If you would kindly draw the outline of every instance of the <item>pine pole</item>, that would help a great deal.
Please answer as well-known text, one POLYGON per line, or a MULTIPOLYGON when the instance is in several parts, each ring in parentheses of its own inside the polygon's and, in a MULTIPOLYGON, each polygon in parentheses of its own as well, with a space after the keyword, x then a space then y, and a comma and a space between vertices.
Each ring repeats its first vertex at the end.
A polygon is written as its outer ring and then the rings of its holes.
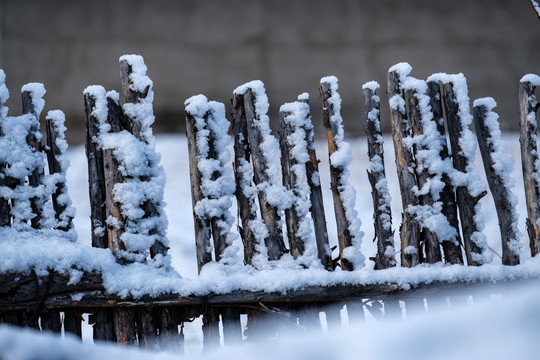
MULTIPOLYGON (((260 131, 256 123, 260 121, 260 114, 258 114, 255 104, 256 100, 256 95, 250 87, 243 95, 244 107, 247 123, 247 132, 253 168, 254 183, 257 185, 265 183, 269 185, 270 179, 267 173, 268 164, 261 148, 261 145, 264 140, 260 131)), ((272 205, 268 201, 268 197, 265 190, 258 192, 259 203, 262 219, 268 230, 268 236, 264 239, 268 252, 268 260, 277 260, 287 251, 283 239, 282 231, 280 225, 280 218, 277 207, 272 205)))
MULTIPOLYGON (((476 206, 480 199, 486 195, 486 190, 475 196, 471 195, 468 188, 464 186, 458 186, 456 190, 456 196, 462 228, 465 252, 468 265, 478 266, 483 263, 476 258, 482 254, 482 249, 473 238, 474 234, 481 232, 475 219, 477 214, 476 206)), ((459 142, 463 132, 462 128, 458 102, 451 82, 442 83, 442 97, 445 111, 444 111, 446 123, 448 128, 454 168, 463 173, 467 173, 467 169, 468 161, 459 142)))
POLYGON ((540 84, 540 77, 533 75, 522 77, 519 87, 520 140, 521 155, 527 214, 526 226, 530 242, 531 256, 536 256, 540 251, 540 184, 539 179, 540 169, 538 169, 539 157, 538 158, 537 111, 540 106, 534 93, 536 89, 540 84))
MULTIPOLYGON (((424 133, 422 122, 422 115, 419 106, 419 101, 414 90, 409 89, 405 91, 405 98, 407 114, 411 128, 414 137, 421 137, 424 133)), ((419 240, 425 251, 425 262, 432 264, 442 261, 442 257, 438 238, 437 234, 426 227, 422 227, 419 240)), ((415 166, 417 185, 420 189, 430 182, 431 176, 427 167, 416 157, 415 159, 416 167, 415 166)), ((432 207, 435 202, 430 192, 419 196, 419 204, 432 207)), ((415 154, 424 149, 414 145, 413 149, 415 154)))
POLYGON ((385 269, 396 265, 392 224, 391 203, 386 177, 384 165, 384 151, 382 134, 380 126, 380 99, 375 93, 380 84, 372 83, 366 83, 363 87, 363 99, 365 112, 366 126, 366 131, 368 146, 368 155, 370 163, 370 169, 367 170, 368 178, 372 188, 372 195, 374 210, 374 224, 375 238, 377 242, 377 252, 376 257, 372 259, 375 263, 375 269, 385 269))
POLYGON ((244 247, 244 264, 252 264, 252 259, 256 252, 256 245, 257 241, 251 227, 251 222, 256 219, 256 206, 254 198, 245 193, 246 187, 250 186, 251 179, 247 170, 251 167, 250 162, 250 152, 248 143, 247 126, 243 96, 235 93, 232 100, 232 133, 234 137, 234 160, 233 164, 236 187, 235 195, 237 200, 239 217, 241 225, 238 228, 244 247))
MULTIPOLYGON (((36 94, 36 86, 29 88, 23 85, 22 94, 22 100, 23 114, 29 114, 33 116, 32 126, 30 128, 27 137, 27 144, 36 152, 41 152, 42 150, 40 135, 40 109, 38 109, 34 100, 41 94, 36 94)), ((31 220, 31 224, 33 228, 38 229, 41 227, 41 215, 43 211, 43 200, 35 197, 30 199, 32 210, 34 216, 31 220)), ((28 177, 29 185, 35 188, 42 184, 44 176, 44 170, 43 166, 38 166, 32 170, 31 175, 28 177)), ((42 92, 45 93, 45 91, 42 84, 39 84, 42 92)))
POLYGON ((506 177, 510 174, 504 174, 505 168, 496 168, 496 164, 500 166, 504 166, 501 162, 503 154, 499 153, 495 143, 501 140, 497 133, 498 129, 497 116, 491 110, 496 105, 492 98, 476 100, 473 109, 473 116, 477 138, 486 174, 487 181, 493 197, 499 222, 502 244, 502 263, 505 265, 518 265, 520 261, 519 256, 519 235, 517 227, 517 213, 515 207, 516 203, 512 197, 509 183, 506 177))
POLYGON ((192 198, 193 212, 195 231, 195 237, 197 261, 199 273, 204 265, 212 261, 212 255, 209 250, 211 247, 211 225, 208 218, 199 216, 195 211, 195 205, 204 198, 201 188, 201 175, 198 166, 197 134, 198 130, 196 124, 197 120, 195 116, 186 111, 186 133, 188 141, 190 172, 190 177, 192 193, 192 198))
MULTIPOLYGON (((310 190, 311 209, 313 221, 318 257, 326 270, 333 270, 333 263, 329 243, 326 222, 326 216, 324 210, 323 198, 318 165, 319 161, 317 157, 315 147, 313 126, 310 118, 309 122, 310 124, 309 128, 305 128, 307 145, 309 160, 306 164, 306 174, 308 183, 310 190)), ((309 107, 309 99, 305 96, 299 96, 298 101, 306 103, 309 107)), ((308 117, 312 116, 308 113, 308 117)))
POLYGON ((405 144, 404 139, 411 136, 411 129, 405 111, 405 104, 401 87, 401 77, 408 74, 403 74, 392 68, 391 68, 388 74, 388 85, 387 92, 390 105, 391 124, 396 163, 402 201, 404 211, 402 215, 402 222, 400 230, 401 248, 401 265, 404 267, 414 267, 420 263, 419 250, 420 226, 409 211, 407 207, 418 205, 418 199, 412 191, 413 188, 417 186, 416 178, 414 173, 415 163, 414 158, 412 153, 405 144), (402 107, 396 106, 402 103, 402 107))
MULTIPOLYGON (((444 205, 441 210, 442 213, 446 218, 451 226, 455 229, 456 233, 455 241, 443 240, 441 244, 446 262, 452 264, 464 264, 461 246, 462 242, 459 229, 459 222, 457 210, 457 205, 455 195, 451 181, 447 173, 442 173, 442 180, 445 185, 440 194, 440 200, 444 205)), ((450 161, 450 157, 447 142, 447 138, 444 123, 443 106, 441 100, 441 83, 434 81, 427 81, 427 94, 430 99, 430 105, 440 138, 441 146, 440 157, 442 161, 450 161)))
POLYGON ((339 151, 343 152, 342 146, 344 146, 342 139, 338 139, 338 134, 342 135, 343 130, 340 122, 336 121, 336 117, 340 119, 340 112, 334 100, 340 96, 337 92, 337 79, 332 77, 321 78, 320 85, 320 93, 323 100, 323 124, 326 129, 330 162, 330 167, 331 187, 333 198, 337 230, 341 264, 342 270, 353 271, 355 266, 350 257, 350 255, 345 252, 352 249, 357 252, 354 256, 360 256, 363 263, 363 257, 359 250, 354 246, 353 239, 362 234, 352 234, 351 228, 356 220, 352 217, 357 215, 348 213, 342 195, 345 187, 348 183, 346 165, 338 164, 332 161, 332 157, 339 151))

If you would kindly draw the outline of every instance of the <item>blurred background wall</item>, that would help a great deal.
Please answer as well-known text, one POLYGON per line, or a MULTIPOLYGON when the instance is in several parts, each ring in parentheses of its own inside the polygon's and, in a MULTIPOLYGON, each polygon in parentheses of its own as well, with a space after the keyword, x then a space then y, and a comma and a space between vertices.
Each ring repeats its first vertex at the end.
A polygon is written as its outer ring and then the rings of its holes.
MULTIPOLYGON (((314 124, 322 128, 318 83, 322 76, 335 75, 339 78, 346 132, 349 136, 362 134, 364 126, 361 93, 362 84, 373 79, 381 83, 381 96, 386 90, 386 71, 396 62, 407 61, 413 66, 413 77, 424 78, 435 72, 463 72, 468 78, 470 99, 492 95, 497 101, 503 129, 517 129, 517 88, 520 77, 529 72, 540 74, 540 23, 527 0, 186 0, 131 1, 127 0, 0 0, 0 67, 4 69, 11 95, 8 105, 12 116, 20 113, 20 87, 27 82, 43 82, 47 90, 45 111, 58 108, 67 114, 68 139, 71 144, 83 143, 84 110, 81 92, 87 85, 96 84, 120 91, 118 59, 122 54, 135 53, 144 56, 155 91, 156 132, 179 132, 184 130, 183 102, 190 96, 202 93, 229 106, 233 88, 245 82, 258 78, 265 83, 270 102, 270 114, 274 120, 281 103, 294 100, 299 93, 310 92, 314 124)), ((384 128, 389 129, 386 96, 382 96, 382 120, 384 128)))

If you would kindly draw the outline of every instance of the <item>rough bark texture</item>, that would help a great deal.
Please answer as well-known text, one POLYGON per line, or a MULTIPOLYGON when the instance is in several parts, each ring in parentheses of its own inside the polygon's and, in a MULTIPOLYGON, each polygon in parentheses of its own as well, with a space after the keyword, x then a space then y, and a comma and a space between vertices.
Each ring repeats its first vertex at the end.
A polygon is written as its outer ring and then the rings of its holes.
MULTIPOLYGON (((438 238, 437 234, 426 227, 422 226, 419 242, 420 244, 420 255, 423 249, 425 258, 421 259, 422 262, 426 262, 432 264, 442 261, 442 257, 438 238)), ((413 136, 419 137, 425 133, 422 125, 422 115, 419 108, 418 99, 414 90, 406 90, 405 95, 407 113, 413 136)), ((417 156, 415 160, 416 165, 415 170, 418 188, 420 189, 430 182, 432 176, 425 164, 421 164, 417 156)), ((429 192, 419 197, 419 204, 432 207, 434 204, 433 196, 429 192)), ((415 154, 419 151, 424 150, 424 148, 419 148, 415 144, 413 150, 415 154)))
MULTIPOLYGON (((473 266, 478 266, 482 264, 473 259, 473 253, 478 254, 482 253, 481 249, 472 239, 472 235, 479 231, 475 220, 476 212, 475 208, 480 199, 486 195, 485 191, 475 197, 470 194, 468 189, 462 185, 456 188, 456 195, 462 229, 465 252, 468 265, 473 266)), ((442 97, 445 119, 449 134, 453 164, 455 169, 465 173, 467 170, 467 159, 463 153, 459 140, 461 138, 462 130, 461 120, 458 111, 458 103, 451 83, 442 84, 442 97)))
MULTIPOLYGON (((269 183, 270 179, 267 173, 268 164, 261 148, 263 139, 256 123, 259 119, 255 107, 255 96, 250 89, 243 95, 244 107, 247 123, 247 128, 248 142, 250 150, 253 167, 254 183, 257 185, 265 183, 269 183)), ((262 219, 268 230, 268 236, 264 240, 266 246, 268 250, 268 260, 278 260, 287 250, 284 243, 282 234, 280 218, 277 207, 269 203, 266 192, 263 190, 258 192, 259 205, 262 219)))
POLYGON ((95 100, 92 96, 85 94, 84 98, 86 119, 86 138, 85 147, 88 166, 89 193, 91 216, 91 238, 93 247, 104 248, 108 248, 109 244, 107 234, 105 230, 107 217, 105 201, 106 196, 105 183, 103 151, 98 146, 94 139, 99 136, 99 128, 98 119, 91 115, 92 112, 95 108, 95 100))
POLYGON ((537 132, 537 113, 539 106, 534 94, 535 88, 530 82, 522 82, 519 87, 520 138, 521 154, 524 186, 527 211, 527 218, 526 223, 530 242, 531 256, 536 256, 540 251, 540 225, 538 220, 540 219, 540 186, 537 175, 539 170, 534 167, 539 160, 538 155, 537 132), (528 118, 531 114, 531 119, 528 118))
POLYGON ((374 210, 374 225, 375 237, 374 239, 377 243, 377 253, 374 259, 375 265, 375 269, 384 269, 395 266, 396 262, 394 252, 394 233, 391 226, 391 204, 386 204, 382 191, 389 191, 388 186, 383 189, 379 188, 386 182, 386 177, 384 165, 384 151, 380 126, 380 103, 374 90, 367 88, 363 88, 363 96, 366 124, 366 131, 368 146, 368 155, 370 162, 375 161, 380 161, 382 168, 367 170, 368 178, 371 185, 374 210), (376 118, 371 117, 376 113, 376 118))
MULTIPOLYGON (((280 111, 279 116, 279 134, 281 154, 281 159, 283 184, 287 190, 295 191, 294 190, 298 180, 291 167, 298 164, 298 163, 292 156, 291 152, 293 145, 288 143, 287 138, 292 134, 293 130, 291 126, 287 124, 285 118, 292 114, 280 111)), ((303 239, 298 236, 298 222, 299 220, 298 213, 294 204, 291 207, 285 210, 287 232, 289 243, 289 251, 294 258, 301 256, 304 252, 305 246, 303 239)))
MULTIPOLYGON (((448 222, 456 231, 456 237, 455 241, 445 240, 441 243, 444 255, 445 261, 451 264, 464 264, 461 246, 462 242, 459 228, 459 224, 455 194, 448 174, 443 173, 442 180, 445 185, 440 194, 440 200, 443 204, 441 211, 443 215, 447 218, 448 222)), ((440 156, 442 161, 446 161, 450 158, 448 148, 448 140, 446 134, 444 123, 443 110, 441 99, 441 85, 437 82, 431 81, 427 83, 428 89, 427 94, 430 98, 430 104, 433 115, 433 118, 436 122, 441 144, 440 156)))
POLYGON ((209 219, 199 216, 195 211, 195 205, 204 198, 201 188, 201 175, 198 168, 197 153, 197 129, 194 116, 186 111, 186 134, 188 142, 190 173, 190 178, 192 194, 192 203, 195 232, 195 238, 197 261, 198 271, 200 272, 203 266, 212 260, 212 255, 209 249, 211 248, 211 225, 209 219))
MULTIPOLYGON (((347 218, 342 200, 340 194, 340 187, 342 183, 343 173, 344 168, 333 166, 330 162, 330 175, 331 189, 333 197, 339 248, 339 257, 341 261, 341 269, 350 271, 354 270, 353 264, 343 256, 343 250, 348 247, 352 246, 352 236, 349 229, 350 222, 347 218)), ((331 119, 334 114, 333 106, 328 101, 333 94, 330 83, 322 83, 320 87, 320 93, 323 100, 323 124, 326 129, 329 157, 338 150, 338 145, 334 139, 338 131, 331 119)))
POLYGON ((514 240, 519 241, 519 235, 517 232, 517 225, 514 224, 515 218, 513 214, 515 210, 510 200, 510 189, 506 186, 504 181, 492 166, 495 162, 492 157, 494 150, 491 133, 485 122, 488 110, 484 104, 473 108, 473 115, 477 139, 482 157, 487 180, 494 200, 501 234, 502 248, 502 263, 505 265, 518 265, 520 261, 519 256, 509 247, 510 241, 514 240))
POLYGON ((232 100, 232 133, 234 137, 234 162, 233 164, 236 187, 235 195, 237 200, 238 214, 241 224, 237 227, 244 246, 244 264, 252 264, 252 259, 256 252, 255 248, 257 241, 251 228, 250 223, 256 219, 255 204, 252 198, 246 195, 243 183, 250 183, 252 179, 244 179, 245 173, 241 171, 242 164, 248 164, 250 160, 250 152, 247 140, 247 124, 243 99, 243 96, 235 94, 232 100))
MULTIPOLYGON (((418 223, 408 211, 408 206, 418 205, 418 197, 411 191, 417 185, 416 178, 414 173, 415 163, 412 152, 408 149, 403 140, 411 135, 411 129, 405 113, 403 113, 398 109, 394 109, 391 105, 390 110, 392 133, 396 161, 396 165, 399 183, 403 209, 402 222, 400 230, 401 248, 401 265, 404 267, 412 267, 420 264, 419 249, 419 241, 421 229, 418 223)), ((403 97, 399 76, 397 72, 388 72, 388 86, 387 90, 388 98, 391 99, 395 96, 403 97)))

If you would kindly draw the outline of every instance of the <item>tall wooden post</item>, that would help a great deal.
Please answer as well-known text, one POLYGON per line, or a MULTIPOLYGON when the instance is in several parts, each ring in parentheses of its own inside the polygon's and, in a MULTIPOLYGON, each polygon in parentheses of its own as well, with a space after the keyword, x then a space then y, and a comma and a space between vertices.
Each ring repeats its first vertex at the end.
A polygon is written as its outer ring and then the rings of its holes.
POLYGON ((505 265, 518 265, 520 261, 519 256, 519 232, 517 228, 517 209, 516 211, 517 200, 510 190, 511 185, 507 171, 511 171, 509 161, 506 161, 504 150, 501 145, 500 133, 497 120, 498 116, 491 110, 496 106, 495 101, 491 98, 485 98, 474 101, 473 116, 477 138, 484 165, 487 181, 493 197, 499 222, 502 244, 502 263, 505 265))
POLYGON ((407 207, 418 205, 418 198, 411 190, 417 186, 416 178, 414 173, 415 163, 414 158, 412 153, 405 144, 404 139, 412 135, 412 131, 405 112, 405 103, 401 83, 411 70, 410 65, 403 69, 391 68, 388 74, 388 85, 387 92, 390 106, 391 124, 396 163, 403 209, 402 222, 400 230, 401 248, 401 265, 404 267, 414 267, 420 263, 419 248, 419 241, 421 229, 418 222, 409 211, 407 207))
MULTIPOLYGON (((457 186, 456 195, 462 228, 464 247, 468 265, 476 266, 484 264, 484 249, 479 238, 481 231, 477 221, 478 213, 477 204, 488 192, 483 191, 476 195, 471 194, 470 189, 466 186, 457 186)), ((456 170, 466 174, 470 171, 468 167, 470 166, 468 158, 472 154, 465 154, 460 141, 464 131, 461 118, 460 108, 452 82, 447 82, 442 84, 442 99, 444 107, 445 118, 449 134, 453 164, 456 170)))
POLYGON ((341 265, 342 269, 350 271, 354 270, 355 266, 354 262, 358 263, 357 266, 363 266, 363 257, 358 247, 362 234, 359 229, 360 222, 354 209, 354 203, 355 199, 350 199, 351 194, 344 195, 345 190, 353 190, 348 182, 347 157, 350 157, 350 153, 346 154, 349 145, 343 141, 343 128, 338 101, 339 95, 337 92, 337 78, 333 77, 326 77, 321 79, 320 84, 320 93, 323 100, 323 124, 326 129, 330 162, 330 167, 331 187, 333 198, 340 254, 341 265), (341 158, 337 161, 336 154, 339 154, 341 158), (356 257, 361 259, 352 259, 356 257))
POLYGON ((396 265, 393 233, 392 226, 391 200, 385 172, 384 161, 384 151, 382 134, 380 126, 380 102, 379 97, 375 94, 380 85, 374 82, 370 82, 363 85, 363 98, 365 111, 366 127, 366 131, 368 146, 368 155, 370 163, 370 167, 367 171, 372 190, 372 195, 374 210, 374 224, 375 236, 377 243, 377 253, 374 259, 375 264, 375 269, 385 269, 396 265))
MULTIPOLYGON (((448 173, 443 173, 441 179, 445 184, 440 194, 440 200, 444 205, 440 211, 446 218, 450 226, 454 228, 456 236, 453 240, 443 240, 441 244, 446 262, 452 264, 464 264, 461 246, 462 242, 459 227, 459 222, 457 210, 457 205, 454 190, 449 177, 448 173)), ((427 81, 427 94, 430 99, 430 105, 439 135, 441 148, 439 156, 443 162, 451 161, 448 148, 446 132, 444 122, 443 108, 441 100, 441 83, 434 81, 427 81)))
MULTIPOLYGON (((405 91, 405 98, 407 113, 413 136, 419 139, 424 133, 422 118, 423 115, 420 109, 418 95, 416 91, 410 89, 405 91)), ((441 261, 442 257, 440 249, 439 239, 436 233, 425 226, 422 226, 419 240, 425 251, 425 262, 433 264, 441 261)), ((419 156, 415 156, 415 161, 416 165, 415 170, 418 189, 421 189, 433 179, 426 164, 423 163, 419 156)), ((433 207, 434 201, 431 191, 419 196, 419 203, 424 206, 433 207)), ((413 148, 416 155, 421 151, 426 150, 423 145, 419 146, 416 143, 413 148)))
POLYGON ((530 242, 531 256, 536 256, 540 251, 540 171, 539 166, 537 124, 538 119, 537 112, 540 106, 535 95, 535 90, 540 84, 540 76, 529 74, 521 79, 519 87, 520 140, 523 177, 527 210, 527 217, 526 224, 530 242))

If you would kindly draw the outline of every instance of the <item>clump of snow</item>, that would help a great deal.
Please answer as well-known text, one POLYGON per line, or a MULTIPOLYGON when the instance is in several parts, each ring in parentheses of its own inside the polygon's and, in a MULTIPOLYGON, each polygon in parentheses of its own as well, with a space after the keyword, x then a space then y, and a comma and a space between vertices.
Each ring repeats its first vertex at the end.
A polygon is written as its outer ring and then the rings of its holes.
POLYGON ((520 79, 520 83, 529 83, 533 86, 538 87, 536 86, 540 86, 540 76, 530 73, 525 75, 520 79))
POLYGON ((356 192, 348 180, 350 175, 348 167, 352 160, 352 150, 349 143, 344 140, 343 120, 340 114, 341 106, 341 97, 337 91, 338 87, 338 79, 334 76, 327 76, 320 79, 320 84, 328 84, 330 92, 330 96, 327 101, 331 108, 329 120, 332 128, 335 132, 333 139, 336 145, 336 151, 330 155, 330 164, 334 167, 340 169, 340 177, 338 180, 338 188, 339 196, 344 208, 353 247, 358 252, 355 256, 350 248, 343 256, 347 255, 346 259, 350 261, 355 267, 360 267, 364 266, 364 258, 360 251, 363 233, 360 229, 361 223, 355 208, 356 192))
POLYGON ((45 104, 45 100, 43 98, 46 92, 44 85, 41 83, 29 83, 22 86, 21 92, 28 92, 31 98, 32 104, 34 108, 35 114, 38 119, 43 109, 45 104))

